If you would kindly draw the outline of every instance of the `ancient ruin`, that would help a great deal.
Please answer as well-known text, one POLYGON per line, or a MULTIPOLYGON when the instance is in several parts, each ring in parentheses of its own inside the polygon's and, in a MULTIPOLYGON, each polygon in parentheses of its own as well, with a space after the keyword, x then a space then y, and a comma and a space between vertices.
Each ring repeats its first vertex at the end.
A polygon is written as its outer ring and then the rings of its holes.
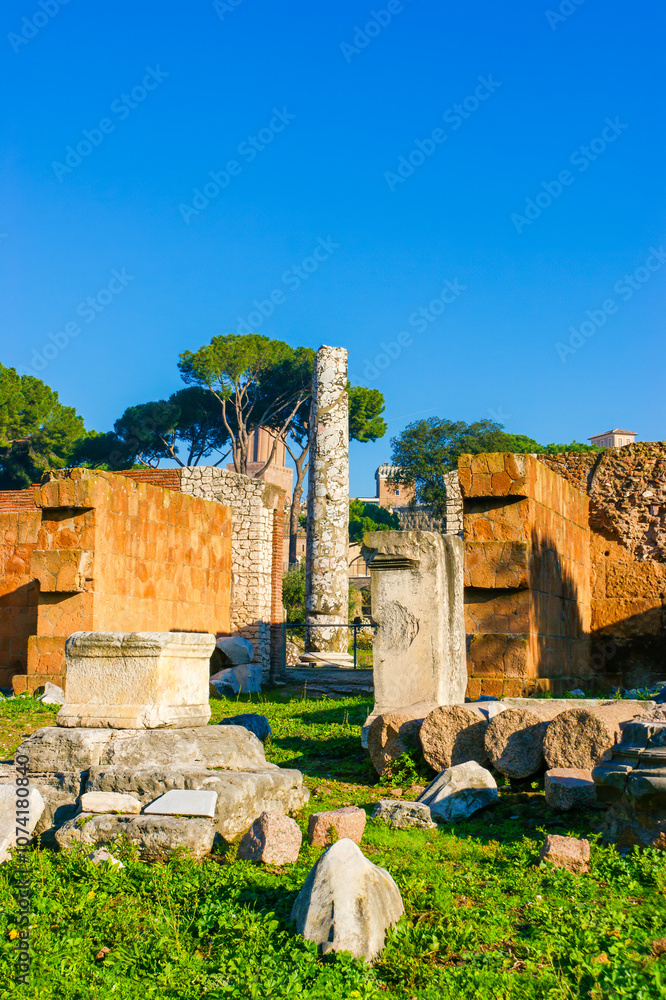
POLYGON ((306 650, 301 662, 312 664, 349 664, 352 659, 348 652, 349 635, 346 628, 314 628, 323 625, 347 625, 349 585, 347 563, 349 513, 349 444, 347 378, 347 353, 346 349, 321 346, 316 355, 313 379, 308 506, 306 609, 306 650))

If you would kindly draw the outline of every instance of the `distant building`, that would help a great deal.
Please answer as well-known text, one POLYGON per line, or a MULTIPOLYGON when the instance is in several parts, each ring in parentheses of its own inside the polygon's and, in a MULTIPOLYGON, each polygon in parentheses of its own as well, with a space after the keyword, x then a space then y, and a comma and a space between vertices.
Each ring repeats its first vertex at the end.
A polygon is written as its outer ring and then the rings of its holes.
POLYGON ((634 443, 638 432, 629 431, 620 429, 613 429, 598 435, 592 436, 588 438, 591 443, 600 447, 619 447, 634 443))
POLYGON ((380 506, 391 509, 396 506, 407 506, 412 502, 414 495, 414 486, 396 482, 395 478, 400 471, 399 467, 384 463, 377 468, 375 475, 377 490, 376 497, 380 506))
MULTIPOLYGON (((256 477, 279 486, 286 491, 288 502, 292 495, 293 470, 286 466, 286 449, 283 441, 278 440, 275 456, 269 467, 257 477, 257 472, 262 469, 269 457, 275 440, 270 430, 261 427, 249 437, 248 449, 247 476, 256 477)), ((234 471, 233 462, 226 465, 229 471, 234 471)))

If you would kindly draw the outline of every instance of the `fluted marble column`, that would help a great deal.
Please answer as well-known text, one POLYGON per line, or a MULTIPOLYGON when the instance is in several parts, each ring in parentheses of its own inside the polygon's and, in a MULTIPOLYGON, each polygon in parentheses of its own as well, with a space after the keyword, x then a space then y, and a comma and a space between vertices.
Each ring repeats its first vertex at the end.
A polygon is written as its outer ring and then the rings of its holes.
MULTIPOLYGON (((308 503, 307 540, 306 623, 319 625, 348 624, 348 592, 349 458, 348 438, 347 349, 323 346, 316 353, 313 380, 308 503)), ((347 664, 352 659, 347 652, 349 640, 349 629, 311 628, 307 630, 305 662, 347 664)))

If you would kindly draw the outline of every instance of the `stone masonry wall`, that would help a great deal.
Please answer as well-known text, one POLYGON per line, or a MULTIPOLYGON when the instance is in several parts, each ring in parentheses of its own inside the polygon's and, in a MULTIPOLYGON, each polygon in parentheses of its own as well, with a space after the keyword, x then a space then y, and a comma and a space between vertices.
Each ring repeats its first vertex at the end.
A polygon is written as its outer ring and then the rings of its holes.
POLYGON ((231 517, 230 509, 144 482, 135 482, 125 477, 84 469, 53 472, 46 483, 35 489, 35 502, 41 514, 36 546, 30 556, 30 576, 40 583, 36 632, 28 641, 27 673, 13 677, 14 690, 33 690, 47 680, 64 683, 64 646, 67 636, 78 630, 113 631, 197 631, 223 633, 229 632, 231 517))
POLYGON ((468 635, 468 695, 474 699, 481 694, 519 696, 546 690, 558 691, 584 683, 589 676, 590 582, 590 553, 587 497, 531 455, 488 454, 460 457, 459 474, 464 501, 466 630, 468 635))
POLYGON ((36 547, 41 514, 34 501, 33 490, 0 491, 0 687, 10 686, 13 674, 27 669, 28 637, 36 633, 39 587, 30 572, 30 556, 36 547))

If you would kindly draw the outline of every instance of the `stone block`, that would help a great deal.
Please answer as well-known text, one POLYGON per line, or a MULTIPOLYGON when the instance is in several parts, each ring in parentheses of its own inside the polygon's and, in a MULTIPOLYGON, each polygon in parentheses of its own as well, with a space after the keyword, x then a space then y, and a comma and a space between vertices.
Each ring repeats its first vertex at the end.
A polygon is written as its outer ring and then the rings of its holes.
POLYGON ((491 773, 473 760, 447 769, 439 774, 426 788, 416 801, 428 805, 433 820, 444 823, 464 820, 477 811, 495 803, 498 799, 497 785, 491 773))
POLYGON ((225 666, 236 666, 250 663, 254 658, 254 648, 252 643, 247 639, 237 636, 219 637, 216 641, 216 648, 219 652, 220 663, 225 666))
POLYGON ((144 814, 153 815, 196 816, 215 817, 217 792, 210 790, 174 789, 165 793, 154 801, 144 807, 144 814))
POLYGON ((88 859, 95 865, 108 864, 113 868, 120 870, 126 867, 121 861, 117 859, 109 852, 103 848, 99 848, 88 855, 88 859))
POLYGON ((369 533, 364 538, 364 553, 371 567, 373 617, 379 626, 373 645, 373 673, 375 693, 375 705, 365 724, 366 729, 378 715, 420 702, 439 704, 463 704, 467 680, 463 594, 463 544, 461 538, 422 531, 386 531, 369 533))
POLYGON ((143 632, 130 633, 80 632, 70 635, 66 644, 67 671, 65 692, 66 702, 58 714, 58 725, 69 727, 109 727, 119 729, 153 729, 161 727, 205 726, 210 716, 208 696, 209 660, 215 644, 214 636, 208 634, 143 632))
POLYGON ((578 808, 583 809, 598 806, 591 770, 572 768, 554 768, 545 773, 545 796, 547 804, 553 808, 565 811, 578 808))
POLYGON ((422 802, 416 802, 385 800, 380 800, 375 807, 371 816, 372 819, 383 823, 394 829, 406 829, 415 828, 436 829, 436 825, 432 820, 429 806, 422 802))
POLYGON ((540 859, 549 861, 554 867, 565 868, 575 874, 585 873, 589 871, 590 849, 589 841, 552 834, 548 834, 540 850, 540 859))
POLYGON ((310 814, 308 825, 308 835, 309 843, 314 846, 325 846, 331 843, 335 835, 339 839, 347 838, 357 844, 361 842, 367 819, 365 811, 359 807, 349 806, 334 810, 310 814))
POLYGON ((257 863, 280 865, 296 863, 302 842, 302 834, 296 822, 283 814, 272 811, 264 811, 255 821, 250 829, 243 837, 240 842, 237 856, 239 860, 247 860, 257 863))
POLYGON ((17 795, 17 786, 13 783, 0 786, 0 864, 10 858, 10 850, 16 846, 17 838, 29 840, 44 810, 44 800, 38 789, 33 787, 26 791, 25 797, 17 795))
POLYGON ((211 818, 182 818, 171 816, 131 816, 82 813, 61 826, 56 833, 56 841, 61 849, 65 849, 77 843, 93 846, 107 844, 122 836, 139 848, 142 858, 148 861, 166 861, 177 850, 186 848, 194 858, 200 859, 211 851, 216 830, 211 818))
POLYGON ((141 810, 141 804, 138 799, 131 795, 113 792, 88 791, 80 797, 80 807, 82 812, 89 813, 132 814, 139 814, 141 810))

